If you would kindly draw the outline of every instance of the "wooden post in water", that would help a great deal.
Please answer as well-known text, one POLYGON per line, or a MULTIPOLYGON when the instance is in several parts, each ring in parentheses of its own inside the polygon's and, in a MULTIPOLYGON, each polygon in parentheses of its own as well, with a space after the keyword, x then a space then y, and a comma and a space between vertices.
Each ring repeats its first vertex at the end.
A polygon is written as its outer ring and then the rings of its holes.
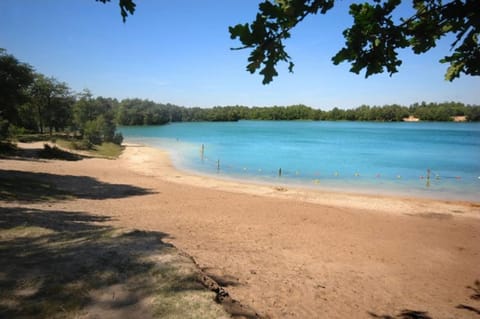
POLYGON ((217 163, 217 173, 219 173, 220 169, 220 161, 218 158, 217 163))
POLYGON ((278 176, 281 177, 282 175, 282 170, 280 167, 278 171, 278 176))
POLYGON ((427 170, 426 183, 426 187, 429 188, 430 186, 430 176, 431 172, 429 168, 427 170))

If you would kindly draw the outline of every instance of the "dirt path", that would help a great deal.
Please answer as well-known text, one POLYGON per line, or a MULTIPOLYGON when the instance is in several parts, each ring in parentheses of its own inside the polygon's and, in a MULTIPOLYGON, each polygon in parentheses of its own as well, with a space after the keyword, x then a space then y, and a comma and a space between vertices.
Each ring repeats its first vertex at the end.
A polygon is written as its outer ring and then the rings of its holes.
MULTIPOLYGON (((44 162, 0 160, 0 169, 39 172, 61 175, 89 176, 103 182, 140 187, 150 192, 129 197, 109 198, 83 198, 56 202, 51 209, 67 208, 112 217, 112 225, 167 233, 171 236, 165 239, 192 256, 203 269, 228 289, 231 295, 261 313, 272 318, 479 318, 480 301, 470 297, 479 293, 480 267, 480 204, 328 193, 299 190, 276 190, 273 186, 251 185, 226 181, 217 181, 172 170, 165 154, 148 148, 129 146, 120 160, 88 159, 75 162, 49 161, 44 162)), ((46 204, 32 204, 33 208, 46 204)))

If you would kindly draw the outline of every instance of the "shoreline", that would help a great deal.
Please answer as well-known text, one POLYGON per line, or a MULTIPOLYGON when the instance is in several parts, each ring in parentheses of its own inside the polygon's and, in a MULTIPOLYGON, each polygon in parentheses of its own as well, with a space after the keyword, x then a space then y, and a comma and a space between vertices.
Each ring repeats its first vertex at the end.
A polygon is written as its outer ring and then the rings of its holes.
MULTIPOLYGON (((167 152, 139 145, 129 145, 119 159, 86 158, 77 161, 22 159, 0 159, 1 170, 21 176, 41 179, 58 189, 57 200, 20 202, 13 199, 4 203, 5 208, 56 214, 83 214, 109 220, 106 224, 119 228, 161 233, 165 241, 193 258, 201 270, 227 291, 231 297, 267 318, 276 319, 316 318, 321 314, 326 318, 400 318, 405 309, 426 314, 430 318, 471 318, 471 309, 480 309, 478 301, 471 299, 472 289, 480 279, 478 268, 480 261, 480 205, 473 203, 322 192, 225 181, 179 171, 174 168, 167 152), (64 198, 65 192, 72 193, 72 197, 64 198)), ((41 149, 42 144, 26 144, 30 148, 41 149)))
MULTIPOLYGON (((125 127, 125 142, 140 143, 168 151, 176 169, 191 174, 255 184, 273 184, 288 187, 365 195, 382 195, 398 197, 456 201, 479 202, 480 192, 480 181, 474 156, 476 143, 468 138, 468 143, 456 143, 447 138, 445 145, 432 147, 428 139, 417 141, 414 135, 443 128, 443 126, 429 126, 408 130, 389 123, 378 123, 382 126, 340 124, 340 126, 322 125, 305 126, 294 123, 278 127, 286 132, 308 128, 322 138, 315 140, 315 135, 300 136, 287 134, 269 142, 264 130, 277 123, 263 125, 258 121, 247 121, 238 124, 222 123, 211 126, 207 123, 172 123, 171 127, 125 127), (351 137, 357 130, 369 132, 366 136, 354 136, 358 141, 351 137), (245 133, 231 139, 230 133, 244 129, 245 133), (290 139, 294 137, 303 143, 289 144, 290 139), (452 151, 458 152, 457 160, 449 156, 452 151), (335 130, 346 135, 329 136, 335 130), (198 136, 193 130, 205 130, 198 136), (188 125, 188 129, 183 130, 182 124, 188 125), (205 145, 205 154, 201 149, 205 145), (160 131, 163 136, 156 136, 160 131), (339 143, 336 138, 343 138, 339 143), (379 141, 377 135, 383 136, 379 141)), ((461 128, 461 132, 471 129, 461 128)), ((450 132, 447 126, 444 132, 450 132)))
MULTIPOLYGON (((326 194, 324 193, 343 194, 356 196, 375 197, 381 197, 402 198, 406 200, 410 199, 419 200, 451 202, 478 204, 480 207, 480 200, 475 200, 478 196, 460 198, 450 193, 420 193, 413 190, 407 191, 387 189, 386 188, 380 189, 380 185, 372 185, 364 187, 350 187, 338 186, 323 184, 321 179, 312 179, 313 186, 300 181, 277 180, 277 181, 258 178, 258 179, 248 177, 231 175, 219 174, 218 175, 205 173, 191 169, 179 167, 175 167, 174 161, 170 159, 172 163, 173 169, 177 171, 181 174, 206 177, 211 179, 235 183, 269 187, 296 190, 300 191, 326 194)), ((388 181, 383 186, 388 188, 394 179, 388 181)), ((168 150, 160 149, 165 152, 170 156, 168 150)), ((155 148, 146 144, 145 147, 155 148)), ((421 188, 419 191, 422 192, 421 188)))
POLYGON ((448 212, 467 217, 480 218, 480 201, 458 200, 412 196, 401 194, 393 194, 388 191, 373 194, 373 190, 369 190, 364 193, 351 190, 333 190, 326 187, 312 188, 299 185, 282 183, 274 184, 269 182, 235 179, 234 177, 224 176, 218 177, 189 170, 180 169, 175 167, 167 150, 150 146, 146 144, 124 143, 125 148, 124 152, 120 158, 131 164, 129 167, 138 173, 152 177, 157 177, 170 182, 185 184, 192 186, 243 194, 293 200, 298 200, 308 203, 345 208, 402 214, 406 211, 416 211, 420 214, 428 207, 429 211, 436 210, 444 213, 448 212))

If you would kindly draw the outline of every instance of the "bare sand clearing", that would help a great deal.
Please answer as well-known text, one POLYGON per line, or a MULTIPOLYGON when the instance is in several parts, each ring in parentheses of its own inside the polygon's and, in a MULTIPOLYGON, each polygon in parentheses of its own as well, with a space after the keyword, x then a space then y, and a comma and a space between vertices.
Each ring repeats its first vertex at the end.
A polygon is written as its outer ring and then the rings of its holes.
POLYGON ((151 191, 138 196, 104 199, 78 199, 47 204, 61 210, 67 209, 111 216, 115 226, 160 231, 169 234, 169 241, 193 257, 202 268, 228 290, 232 297, 253 308, 265 317, 276 318, 475 318, 480 317, 480 292, 480 248, 480 203, 444 201, 395 197, 359 195, 277 187, 273 185, 257 185, 193 175, 175 170, 165 152, 139 145, 129 145, 119 160, 89 159, 75 162, 59 161, 24 161, 0 160, 0 169, 31 171, 64 175, 89 176, 106 183, 133 185, 151 191))

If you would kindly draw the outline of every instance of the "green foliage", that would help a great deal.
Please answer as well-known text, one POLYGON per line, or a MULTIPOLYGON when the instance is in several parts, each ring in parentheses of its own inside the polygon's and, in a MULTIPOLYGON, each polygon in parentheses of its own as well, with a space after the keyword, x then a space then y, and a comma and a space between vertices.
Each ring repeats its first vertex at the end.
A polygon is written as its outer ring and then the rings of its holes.
POLYGON ((24 127, 20 127, 15 125, 9 125, 8 128, 8 136, 12 136, 13 137, 26 134, 26 130, 24 127))
POLYGON ((466 115, 468 120, 471 121, 480 121, 480 106, 473 106, 466 110, 465 115, 466 115))
POLYGON ((121 139, 119 143, 111 142, 103 142, 99 144, 94 145, 85 139, 79 139, 75 138, 73 139, 58 139, 56 143, 62 147, 62 148, 75 151, 85 151, 89 155, 99 157, 116 158, 121 155, 124 148, 121 144, 121 139))
POLYGON ((118 123, 122 125, 161 125, 170 122, 171 116, 174 112, 169 111, 175 106, 168 104, 158 104, 152 101, 137 99, 124 99, 119 105, 116 118, 118 123))
POLYGON ((273 2, 266 0, 259 4, 259 10, 254 21, 250 24, 238 24, 228 29, 232 39, 239 39, 243 46, 235 49, 240 49, 251 48, 252 50, 248 59, 247 70, 251 73, 255 73, 258 69, 263 78, 263 84, 269 84, 278 73, 275 67, 280 61, 287 62, 289 71, 292 72, 294 65, 290 57, 286 52, 283 40, 290 38, 290 31, 308 15, 320 13, 324 14, 333 7, 334 0, 303 1, 287 0, 273 2))
POLYGON ((4 49, 0 49, 0 141, 12 136, 23 135, 27 132, 43 134, 47 129, 51 137, 55 133, 63 132, 70 130, 85 138, 81 146, 90 148, 94 144, 100 144, 104 142, 112 142, 120 144, 124 138, 120 135, 116 134, 115 113, 118 103, 115 99, 98 97, 94 99, 89 91, 85 91, 76 98, 71 92, 67 84, 52 77, 47 77, 38 73, 34 73, 32 67, 17 60, 14 56, 6 54, 4 49))
POLYGON ((85 124, 84 129, 84 134, 83 136, 85 140, 92 144, 100 144, 102 143, 103 129, 105 122, 102 116, 100 116, 96 118, 97 119, 87 121, 85 124))
POLYGON ((113 142, 114 140, 121 143, 122 137, 115 133, 116 128, 113 122, 105 118, 104 115, 100 115, 92 120, 88 120, 85 124, 84 129, 84 133, 83 138, 92 144, 99 145, 103 142, 113 142))
POLYGON ((381 5, 379 0, 373 5, 366 3, 360 5, 352 4, 349 11, 354 18, 354 25, 345 31, 346 46, 333 59, 335 64, 345 61, 352 62, 351 72, 359 73, 362 69, 366 69, 366 77, 372 74, 383 72, 385 67, 390 74, 397 72, 397 68, 402 62, 397 56, 397 50, 406 47, 411 47, 414 53, 419 54, 424 53, 436 46, 436 41, 450 33, 454 34, 456 38, 451 45, 451 49, 455 53, 442 59, 440 63, 450 63, 445 78, 450 81, 462 74, 480 75, 480 47, 478 41, 480 30, 480 2, 475 0, 459 1, 451 1, 444 4, 440 1, 433 0, 413 1, 414 15, 408 18, 400 18, 400 22, 395 22, 393 16, 394 11, 400 4, 401 0, 387 0, 381 5))
POLYGON ((112 142, 113 143, 117 145, 121 145, 123 141, 123 135, 119 132, 117 133, 115 133, 113 137, 112 142))
MULTIPOLYGON (((409 47, 417 54, 425 53, 436 45, 436 41, 450 33, 456 37, 451 44, 452 54, 439 61, 450 64, 445 77, 451 81, 462 74, 473 75, 480 75, 480 0, 453 0, 446 3, 438 0, 413 0, 414 15, 399 18, 401 0, 376 0, 351 4, 349 13, 353 18, 353 25, 344 31, 345 45, 332 59, 334 65, 346 61, 351 63, 350 71, 358 74, 364 69, 366 77, 386 71, 391 75, 397 71, 402 62, 398 57, 398 50, 409 47)), ((286 53, 283 40, 290 38, 290 31, 308 15, 325 14, 334 6, 334 0, 264 0, 259 6, 259 12, 252 23, 239 24, 229 28, 232 39, 238 39, 243 45, 237 49, 251 49, 247 69, 251 73, 258 71, 263 77, 263 83, 267 84, 278 74, 275 67, 281 61, 288 62, 290 72, 293 66, 290 56, 286 53)))
POLYGON ((352 62, 351 72, 358 74, 364 69, 366 69, 365 77, 378 73, 382 73, 385 67, 390 75, 398 71, 397 67, 403 63, 398 58, 397 49, 405 48, 410 44, 405 37, 402 30, 396 26, 392 20, 392 11, 402 2, 399 0, 388 0, 381 5, 379 2, 374 5, 368 3, 354 4, 350 5, 350 13, 354 19, 354 25, 349 29, 345 30, 343 34, 346 40, 346 47, 342 48, 332 59, 335 65, 345 61, 352 62))
POLYGON ((120 142, 124 139, 117 135, 116 134, 115 115, 114 110, 118 108, 118 102, 114 99, 99 97, 93 98, 90 92, 86 91, 80 95, 80 98, 73 107, 73 130, 79 132, 81 137, 86 141, 85 145, 98 145, 104 142, 120 142))
POLYGON ((92 149, 93 149, 93 145, 87 140, 83 139, 79 140, 74 139, 76 140, 67 141, 61 140, 57 143, 63 147, 73 150, 88 151, 92 149))
POLYGON ((0 48, 0 139, 2 140, 6 138, 8 134, 8 126, 11 124, 19 126, 21 123, 18 110, 19 107, 28 100, 27 89, 33 81, 33 68, 29 65, 21 62, 12 55, 7 54, 5 50, 0 48))
POLYGON ((51 135, 55 131, 63 131, 66 127, 70 125, 72 117, 72 106, 74 101, 67 84, 59 81, 52 77, 48 78, 41 74, 36 74, 33 84, 29 89, 30 102, 21 110, 26 126, 30 125, 27 123, 35 123, 36 129, 42 134, 47 127, 51 135))
POLYGON ((453 102, 421 104, 416 103, 409 107, 398 105, 371 106, 363 105, 357 108, 344 110, 337 108, 327 111, 318 110, 304 105, 261 107, 231 106, 217 106, 209 109, 195 108, 187 108, 178 106, 159 104, 146 100, 122 100, 117 111, 117 119, 124 119, 118 124, 125 125, 161 125, 166 123, 165 121, 145 123, 144 119, 149 114, 160 112, 165 113, 163 117, 172 119, 172 122, 213 121, 264 120, 329 120, 334 121, 338 120, 355 121, 382 121, 386 122, 401 121, 411 115, 425 121, 451 121, 453 116, 467 116, 468 121, 480 121, 480 106, 471 106, 453 102))

